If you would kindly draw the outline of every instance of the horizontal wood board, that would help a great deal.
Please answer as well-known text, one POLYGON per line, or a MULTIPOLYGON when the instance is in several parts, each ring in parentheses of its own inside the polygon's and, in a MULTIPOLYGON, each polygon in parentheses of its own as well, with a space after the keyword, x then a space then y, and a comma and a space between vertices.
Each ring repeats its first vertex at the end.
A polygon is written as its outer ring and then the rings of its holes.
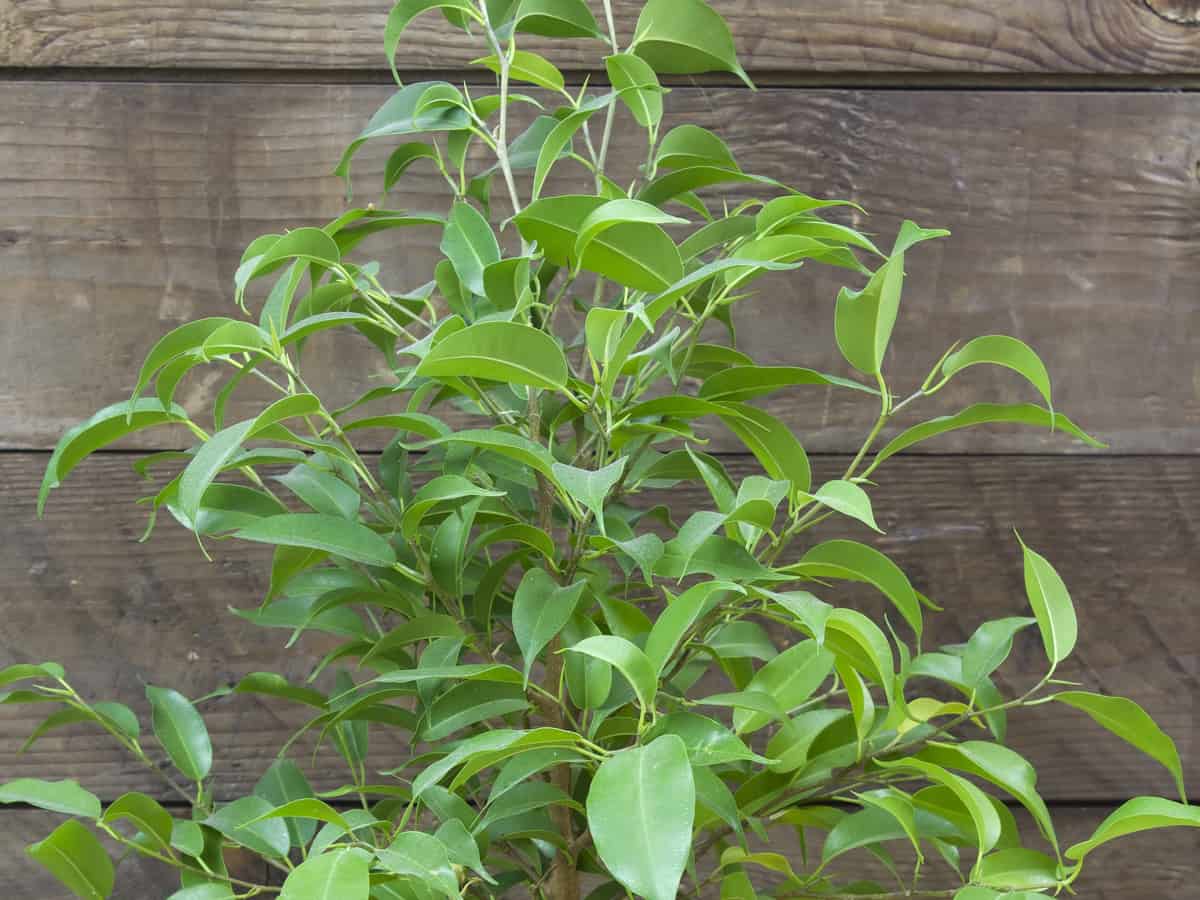
MULTIPOLYGON (((1178 828, 1125 837, 1104 847, 1089 856, 1084 873, 1076 883, 1077 896, 1089 900, 1128 900, 1133 897, 1160 900, 1195 900, 1195 861, 1200 854, 1200 830, 1178 828)), ((48 833, 62 817, 33 810, 13 810, 0 815, 0 845, 10 852, 0 853, 0 878, 4 881, 7 900, 64 900, 71 895, 18 849, 48 833)), ((123 860, 117 868, 117 889, 110 900, 154 900, 178 890, 178 881, 169 867, 138 857, 123 860)), ((1054 810, 1056 828, 1064 844, 1086 838, 1110 810, 1102 807, 1065 807, 1054 810)), ((837 873, 848 878, 872 878, 889 883, 879 863, 862 851, 844 856, 837 873)), ((936 858, 929 860, 923 883, 932 886, 948 884, 949 870, 936 858)), ((244 865, 233 870, 238 876, 267 882, 274 873, 244 865)), ((1023 833, 1032 846, 1036 846, 1036 832, 1028 822, 1021 821, 1023 833)), ((756 869, 754 879, 760 886, 770 885, 773 875, 756 869)), ((794 850, 786 854, 799 869, 800 857, 794 850)), ((715 890, 704 893, 706 898, 716 897, 715 890)), ((898 857, 903 856, 903 848, 898 848, 898 857)))
MULTIPOLYGON (((1015 528, 1059 568, 1079 608, 1082 635, 1075 656, 1059 671, 1097 690, 1128 695, 1144 705, 1176 739, 1192 781, 1200 777, 1200 739, 1195 702, 1200 693, 1200 634, 1195 614, 1200 558, 1195 549, 1200 481, 1200 458, 1079 458, 1029 457, 899 457, 880 470, 874 505, 885 536, 876 538, 863 528, 819 529, 813 540, 842 534, 872 543, 893 557, 946 612, 928 615, 926 647, 966 640, 980 622, 1026 610, 1015 528)), ((6 613, 0 621, 0 663, 54 659, 66 664, 74 679, 93 699, 119 699, 144 712, 143 682, 165 684, 196 697, 252 671, 276 671, 300 681, 331 642, 306 638, 298 651, 284 651, 285 633, 255 629, 224 610, 258 604, 265 589, 267 553, 228 542, 214 547, 214 563, 204 562, 191 535, 169 521, 162 523, 149 545, 134 544, 143 527, 143 513, 130 502, 145 491, 119 454, 90 461, 51 501, 45 521, 35 522, 31 503, 45 455, 0 453, 0 593, 6 613)), ((1170 792, 1170 778, 1154 763, 1076 714, 1042 707, 1012 718, 1012 743, 1038 766, 1041 788, 1050 800, 1115 800, 1137 793, 1170 792)), ((49 735, 27 756, 16 752, 42 712, 31 707, 0 707, 0 771, 6 776, 77 777, 109 799, 132 788, 162 795, 161 786, 86 729, 49 735)), ((221 797, 250 787, 302 716, 290 705, 240 697, 213 702, 205 710, 217 746, 216 783, 221 797)), ((1004 691, 1022 691, 1045 671, 1042 647, 1032 632, 1020 639, 1002 680, 1004 691)), ((682 487, 647 502, 670 501, 680 517, 709 504, 699 489, 682 487)), ((877 595, 843 588, 816 591, 832 602, 859 602, 876 615, 884 609, 877 595)), ((845 469, 844 456, 814 459, 818 482, 845 469)), ((379 743, 378 769, 398 764, 408 750, 379 743)), ((341 783, 337 765, 324 756, 316 780, 326 787, 341 783)), ((755 471, 754 462, 730 457, 727 464, 735 479, 755 471)))
MULTIPOLYGON (((809 193, 857 200, 874 214, 854 221, 887 244, 903 216, 954 231, 952 238, 913 251, 903 311, 886 367, 897 392, 911 390, 951 342, 990 332, 1012 333, 1040 349, 1054 378, 1056 405, 1124 453, 1190 453, 1200 447, 1200 306, 1194 299, 1200 272, 1198 95, 1094 92, 802 91, 685 88, 667 98, 673 121, 696 121, 724 134, 747 169, 786 180, 809 193)), ((231 278, 244 245, 258 234, 330 220, 345 208, 343 185, 329 173, 341 150, 389 93, 387 87, 195 84, 25 83, 0 91, 0 206, 0 270, 4 275, 5 328, 0 329, 0 448, 49 448, 68 425, 126 394, 142 356, 163 331, 197 316, 232 313, 231 278)), ((832 337, 832 307, 844 272, 814 268, 761 281, 762 291, 738 310, 740 342, 761 361, 845 372, 832 337)), ((812 389, 776 395, 768 407, 795 428, 811 451, 853 452, 874 415, 862 405, 812 389)), ((313 341, 307 360, 318 388, 330 384, 334 402, 380 383, 380 365, 365 362, 357 342, 324 337, 313 341)), ((440 234, 426 227, 370 245, 391 288, 413 287, 429 278, 440 234)), ((918 416, 946 413, 975 400, 1021 401, 1035 397, 1012 373, 977 368, 912 412, 918 416)), ((1082 447, 1057 434, 1000 428, 941 438, 930 451, 1075 452, 1082 447)), ((441 180, 416 170, 388 203, 412 209, 445 208, 441 180)), ((359 202, 376 199, 388 146, 384 142, 355 161, 359 202)), ((195 409, 212 402, 217 382, 207 373, 184 384, 180 397, 195 409)), ((633 173, 636 140, 615 147, 616 172, 633 173)), ((141 446, 178 446, 183 437, 155 432, 137 439, 141 446)), ((258 401, 250 390, 235 396, 232 415, 248 415, 258 401)), ((714 449, 739 450, 728 434, 715 433, 714 449)))
MULTIPOLYGON (((1149 74, 1200 72, 1200 13, 1192 0, 926 0, 850 0, 835 5, 808 0, 713 0, 713 5, 729 20, 745 67, 753 71, 840 73, 1149 74)), ((315 5, 273 0, 245 3, 238 0, 131 0, 103 5, 85 0, 0 0, 0 65, 331 70, 383 68, 382 30, 390 4, 387 0, 335 0, 315 5)), ((401 65, 412 70, 463 65, 483 53, 478 41, 453 30, 435 14, 417 20, 402 46, 401 65)), ((593 68, 603 48, 599 43, 583 41, 553 47, 555 59, 565 66, 593 68)), ((618 0, 615 5, 621 41, 628 43, 641 2, 618 0)), ((522 46, 544 50, 546 42, 532 37, 522 46)))

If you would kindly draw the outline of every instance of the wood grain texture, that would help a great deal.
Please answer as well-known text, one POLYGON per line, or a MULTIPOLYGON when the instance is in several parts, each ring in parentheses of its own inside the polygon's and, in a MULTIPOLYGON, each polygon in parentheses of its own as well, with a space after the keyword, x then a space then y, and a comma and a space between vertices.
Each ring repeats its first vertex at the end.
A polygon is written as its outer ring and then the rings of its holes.
MULTIPOLYGON (((1193 900, 1195 896, 1195 861, 1200 855, 1200 830, 1175 828, 1125 837, 1102 848, 1089 858, 1083 875, 1076 883, 1077 896, 1091 900, 1128 900, 1135 897, 1159 900, 1193 900)), ((5 900, 65 900, 70 895, 19 849, 48 833, 62 817, 34 810, 0 811, 0 878, 6 886, 5 900)), ((117 868, 117 888, 110 900, 152 900, 169 895, 179 885, 170 868, 139 857, 124 859, 117 868)), ((1052 810, 1062 844, 1084 839, 1111 809, 1065 806, 1052 810)), ((863 851, 848 854, 839 861, 837 872, 847 878, 871 878, 890 883, 881 866, 863 851)), ((950 872, 932 853, 924 878, 931 887, 952 883, 950 872)), ((1022 832, 1030 846, 1038 846, 1036 832, 1018 811, 1022 832)), ((237 874, 271 884, 270 875, 242 869, 237 874)), ((754 880, 762 887, 772 884, 771 874, 756 870, 754 880)), ((785 844, 782 849, 800 870, 799 853, 785 844)), ((904 848, 896 847, 898 858, 903 858, 904 848)), ((716 890, 705 894, 706 898, 716 897, 716 890)))
MULTIPOLYGON (((1193 300, 1200 273, 1200 186, 1195 173, 1200 95, 1054 92, 742 91, 689 88, 671 93, 672 119, 712 126, 727 137, 747 169, 781 178, 812 194, 852 198, 874 213, 858 223, 888 242, 902 217, 952 229, 954 236, 911 253, 906 300, 886 368, 896 392, 908 393, 951 342, 991 332, 1016 334, 1040 349, 1054 378, 1057 405, 1123 452, 1191 452, 1200 446, 1200 305, 1193 300)), ((344 146, 389 91, 377 86, 13 84, 0 95, 0 201, 0 266, 5 276, 6 327, 0 331, 0 447, 49 448, 65 427, 126 393, 143 354, 164 330, 201 315, 230 314, 232 275, 245 243, 259 234, 328 220, 344 210, 343 185, 328 172, 344 146)), ((833 343, 832 308, 843 270, 810 269, 761 281, 762 291, 737 312, 742 346, 764 361, 846 371, 833 343)), ((874 412, 812 389, 777 395, 771 410, 785 417, 812 451, 853 452, 874 412)), ((320 337, 307 357, 314 384, 336 401, 380 383, 381 365, 367 362, 354 340, 320 337)), ((390 287, 412 287, 429 279, 440 235, 426 227, 375 243, 357 257, 381 259, 390 287)), ((977 367, 914 413, 941 414, 978 399, 1017 401, 1033 396, 1012 373, 977 367)), ((929 446, 934 451, 1075 452, 1081 446, 1049 433, 1005 429, 948 436, 929 446)), ((418 170, 387 202, 412 209, 444 209, 444 184, 418 170)), ((356 164, 359 201, 378 198, 379 175, 389 146, 365 150, 356 164)), ((180 395, 193 409, 207 406, 216 392, 215 372, 186 381, 180 395)), ((632 174, 636 150, 626 141, 614 149, 615 172, 632 174)), ((142 446, 176 445, 182 438, 149 433, 142 446)), ((236 394, 233 415, 248 415, 254 394, 236 394)), ((715 448, 738 449, 721 433, 715 448)))
MULTIPOLYGON (((1065 459, 1053 457, 901 458, 880 469, 875 511, 886 535, 872 542, 904 567, 918 587, 947 609, 928 618, 926 646, 965 641, 983 619, 1023 614, 1025 599, 1014 526, 1060 569, 1078 605, 1082 624, 1079 650, 1060 674, 1138 700, 1176 739, 1191 779, 1200 778, 1200 737, 1195 704, 1200 692, 1200 642, 1195 614, 1200 557, 1194 552, 1200 496, 1200 458, 1065 459)), ((300 681, 328 644, 311 638, 288 653, 284 633, 258 631, 224 610, 258 603, 265 588, 266 554, 258 548, 221 543, 211 564, 203 561, 190 534, 164 522, 148 546, 132 543, 142 528, 142 513, 129 502, 143 491, 119 454, 88 461, 74 482, 52 499, 45 522, 34 522, 31 502, 45 455, 0 454, 0 592, 6 611, 0 622, 0 663, 60 659, 93 699, 121 699, 144 712, 143 681, 167 684, 195 697, 251 671, 276 671, 300 681)), ((1047 798, 1108 801, 1140 793, 1170 792, 1170 779, 1157 766, 1078 715, 1040 707, 1012 719, 1013 744, 1036 763, 1047 798)), ((107 798, 134 788, 160 793, 159 786, 86 730, 52 733, 25 757, 16 750, 40 717, 31 707, 0 707, 0 771, 7 776, 79 777, 107 798)), ((250 787, 300 716, 286 705, 237 696, 205 707, 217 749, 216 782, 223 797, 250 787)), ((1022 690, 1044 672, 1043 650, 1035 635, 1020 639, 1003 683, 1008 691, 1022 690)), ((820 589, 833 602, 861 602, 876 614, 882 609, 877 597, 866 591, 820 589)), ((682 515, 706 502, 697 490, 680 488, 664 497, 682 515)), ((315 769, 315 780, 326 787, 340 783, 341 770, 324 756, 315 769)), ((844 456, 814 459, 817 479, 832 477, 846 465, 844 456)), ((407 748, 380 744, 379 769, 398 764, 407 748)), ((730 458, 731 475, 742 477, 755 469, 745 458, 730 458)), ((846 533, 871 542, 864 528, 846 533)), ((822 528, 818 538, 840 533, 822 528)))
MULTIPOLYGON (((1200 35, 1186 27, 1196 19, 1192 0, 1011 0, 1000 5, 983 0, 854 0, 832 5, 811 0, 714 0, 713 5, 728 19, 747 69, 789 72, 1088 73, 1156 74, 1200 71, 1200 35)), ((232 0, 96 3, 85 0, 0 0, 0 65, 21 66, 220 67, 271 69, 382 69, 382 30, 390 4, 387 0, 335 0, 317 5, 268 0, 248 4, 232 0)), ((478 40, 457 32, 434 15, 417 20, 402 46, 402 66, 414 69, 461 65, 480 55, 478 40)), ((563 65, 595 67, 601 46, 588 41, 550 47, 563 65)), ((620 0, 615 3, 621 40, 628 43, 641 2, 620 0)), ((525 47, 545 50, 545 42, 528 38, 525 47)))

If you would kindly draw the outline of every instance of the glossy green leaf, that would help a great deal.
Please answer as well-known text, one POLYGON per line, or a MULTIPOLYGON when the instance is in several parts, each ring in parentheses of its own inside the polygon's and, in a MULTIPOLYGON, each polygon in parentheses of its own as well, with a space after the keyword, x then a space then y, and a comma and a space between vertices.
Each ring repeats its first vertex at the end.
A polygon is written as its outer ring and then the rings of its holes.
POLYGON ((416 831, 404 831, 385 849, 376 852, 377 860, 387 872, 415 878, 449 900, 457 900, 459 893, 458 881, 451 865, 444 845, 431 835, 416 831))
POLYGON ((1031 425, 1068 433, 1092 447, 1101 448, 1106 446, 1083 431, 1062 413, 1052 414, 1043 408, 1030 404, 1018 404, 1012 405, 981 403, 970 406, 954 415, 935 418, 911 427, 894 438, 877 453, 867 472, 872 471, 885 460, 899 452, 922 441, 959 429, 981 424, 998 423, 1014 423, 1031 425))
POLYGON ((410 167, 420 159, 430 159, 437 163, 440 158, 437 150, 433 145, 422 142, 408 142, 400 146, 390 154, 385 165, 384 184, 384 192, 390 191, 410 167))
POLYGON ((221 806, 204 820, 203 824, 216 830, 229 839, 253 852, 271 858, 278 859, 286 856, 290 847, 290 840, 286 824, 278 819, 264 819, 273 809, 270 803, 258 796, 250 795, 221 806))
POLYGON ((815 385, 820 386, 836 386, 876 395, 877 390, 854 381, 804 368, 785 366, 734 366, 720 370, 704 381, 699 390, 699 397, 722 401, 742 401, 769 394, 786 387, 815 385))
POLYGON ((168 850, 172 845, 173 820, 169 812, 150 796, 136 792, 131 792, 123 795, 109 805, 101 818, 102 823, 111 823, 123 820, 128 822, 138 831, 152 838, 158 843, 161 850, 168 850))
POLYGON ((473 682, 467 681, 457 685, 438 697, 428 710, 426 724, 421 735, 428 741, 440 740, 460 730, 488 719, 526 710, 530 707, 524 692, 519 685, 491 682, 473 682))
POLYGON ((430 377, 472 377, 527 385, 547 389, 560 389, 564 387, 568 372, 566 360, 558 343, 545 332, 520 323, 492 321, 477 323, 453 334, 436 344, 417 368, 417 374, 430 377))
POLYGON ((62 823, 48 837, 26 848, 28 855, 42 865, 76 896, 88 900, 106 900, 113 891, 115 876, 113 864, 106 851, 94 834, 78 821, 72 819, 62 823))
POLYGON ((1045 558, 1025 545, 1018 536, 1023 552, 1026 593, 1041 632, 1047 656, 1052 668, 1069 656, 1076 643, 1078 626, 1072 601, 1065 585, 1055 569, 1045 558))
POLYGON ((440 249, 450 261, 463 284, 476 295, 485 295, 483 273, 488 266, 500 260, 501 252, 495 235, 487 220, 471 205, 459 200, 453 205, 444 230, 440 249))
POLYGON ((970 815, 976 831, 976 841, 981 853, 985 853, 996 845, 1001 833, 1001 822, 996 810, 986 794, 972 783, 936 764, 911 757, 886 761, 876 760, 878 764, 888 768, 898 767, 916 771, 931 781, 950 790, 970 815))
POLYGON ((699 166, 712 166, 728 170, 738 170, 739 166, 725 141, 712 132, 694 124, 682 124, 672 129, 661 139, 655 152, 655 168, 660 169, 678 169, 699 166))
POLYGON ((1008 848, 994 851, 980 861, 975 877, 981 884, 1009 891, 1051 890, 1058 885, 1058 860, 1038 851, 1025 848, 1008 848))
POLYGON ((51 781, 29 778, 21 778, 0 785, 0 804, 23 803, 42 809, 71 816, 80 816, 91 819, 99 819, 101 811, 99 800, 73 780, 51 781))
POLYGON ((980 625, 968 641, 962 655, 962 680, 969 687, 975 687, 996 670, 1009 657, 1015 635, 1024 628, 1037 623, 1035 619, 1024 617, 1009 617, 1003 619, 988 621, 980 625))
POLYGON ((868 688, 857 671, 843 661, 838 663, 837 668, 838 674, 846 693, 854 720, 857 752, 857 758, 861 758, 866 739, 874 729, 876 709, 873 698, 868 688))
MULTIPOLYGON (((765 664, 754 676, 746 687, 746 691, 763 693, 771 697, 784 712, 798 707, 812 696, 834 669, 834 655, 813 641, 802 641, 789 648, 765 664)), ((733 724, 737 734, 751 733, 770 723, 768 716, 739 709, 734 712, 733 724)))
POLYGON ((1182 802, 1187 803, 1181 760, 1175 742, 1154 721, 1139 704, 1126 698, 1079 691, 1064 691, 1054 695, 1055 700, 1085 712, 1097 723, 1162 764, 1172 775, 1182 802))
POLYGON ((659 719, 647 737, 651 739, 661 734, 674 734, 683 741, 693 767, 719 766, 742 761, 766 763, 766 759, 752 751, 746 744, 724 725, 709 717, 689 712, 676 712, 659 719))
POLYGON ((626 459, 622 458, 598 470, 583 469, 555 462, 552 469, 555 480, 569 496, 592 512, 602 534, 605 534, 604 509, 605 500, 624 474, 626 459))
POLYGON ((876 523, 869 495, 857 484, 844 480, 832 480, 824 484, 813 494, 803 494, 801 498, 811 500, 861 522, 876 532, 883 533, 876 523))
POLYGON ((724 592, 744 593, 743 589, 732 583, 716 581, 711 581, 692 586, 678 597, 668 596, 668 605, 658 616, 646 639, 645 653, 656 675, 660 677, 690 629, 720 601, 724 592))
POLYGON ((633 893, 654 900, 674 900, 691 850, 695 792, 692 770, 682 739, 668 733, 641 747, 621 751, 604 762, 594 776, 587 796, 587 820, 597 852, 613 877, 633 893))
POLYGON ((806 492, 811 486, 811 468, 804 449, 790 429, 780 420, 763 410, 738 402, 722 402, 722 406, 729 412, 722 419, 727 428, 735 434, 757 458, 768 475, 772 478, 790 482, 795 491, 806 492))
POLYGON ((1081 861, 1093 850, 1105 843, 1119 837, 1152 829, 1171 827, 1200 827, 1200 807, 1156 797, 1138 797, 1125 802, 1099 825, 1089 839, 1069 847, 1064 853, 1068 858, 1081 861))
MULTIPOLYGON (((511 57, 509 76, 511 80, 529 83, 550 91, 560 92, 564 90, 564 77, 555 65, 539 54, 524 50, 517 50, 511 57)), ((499 58, 494 55, 472 60, 471 65, 482 65, 499 75, 501 70, 499 58)))
POLYGON ((634 689, 640 706, 645 710, 652 710, 657 688, 657 678, 653 665, 642 650, 628 640, 614 635, 595 635, 567 648, 567 652, 580 653, 607 662, 618 670, 634 689))
POLYGON ((139 399, 134 401, 114 404, 98 411, 88 419, 65 432, 58 442, 47 464, 38 496, 37 513, 41 516, 50 491, 58 486, 81 461, 92 453, 128 435, 155 425, 186 422, 188 418, 185 409, 174 404, 167 407, 157 400, 139 399))
MULTIPOLYGON (((293 801, 312 797, 314 792, 305 775, 293 761, 288 759, 275 759, 255 785, 253 793, 262 797, 277 808, 293 801)), ((290 818, 285 820, 289 835, 290 843, 294 846, 306 845, 313 838, 317 827, 315 821, 301 818, 290 818)))
POLYGON ((525 661, 524 680, 528 682, 530 671, 539 654, 561 631, 575 611, 586 585, 581 581, 569 586, 558 585, 545 570, 535 568, 527 571, 514 595, 512 621, 514 634, 525 661))
POLYGON ((585 0, 520 0, 513 17, 514 29, 519 32, 554 38, 594 38, 600 36, 595 19, 585 0))
POLYGON ((387 540, 366 526, 337 517, 313 513, 279 515, 266 518, 236 532, 233 536, 243 540, 325 551, 368 565, 386 567, 393 565, 396 560, 395 553, 387 540))
POLYGON ((398 0, 392 8, 387 20, 384 37, 387 57, 398 84, 400 79, 396 69, 395 57, 403 33, 412 20, 424 12, 437 9, 447 12, 452 12, 473 22, 480 22, 480 15, 475 5, 467 0, 398 0))
POLYGON ((835 318, 836 339, 843 356, 855 368, 867 375, 878 375, 898 314, 904 274, 905 253, 911 246, 922 241, 949 235, 945 230, 922 229, 910 221, 904 221, 891 256, 874 274, 866 287, 858 292, 843 288, 837 299, 835 318))
POLYGON ((663 92, 653 68, 645 60, 631 53, 621 53, 605 57, 605 65, 611 84, 640 126, 647 127, 656 127, 663 117, 663 92))
POLYGON ((973 339, 960 349, 946 357, 942 364, 942 373, 945 381, 964 369, 977 364, 990 364, 1008 368, 1020 374, 1035 387, 1049 408, 1053 409, 1050 378, 1045 366, 1039 356, 1024 342, 1006 335, 988 335, 973 339))
MULTIPOLYGON (((573 137, 601 107, 598 103, 585 103, 580 108, 559 119, 548 132, 538 151, 537 158, 534 165, 534 176, 531 197, 534 204, 538 201, 546 181, 555 163, 570 152, 573 137)), ((549 227, 548 222, 556 219, 548 219, 546 224, 536 225, 530 224, 536 220, 527 215, 528 207, 524 219, 527 228, 531 228, 535 231, 549 227)), ((598 206, 603 201, 599 198, 586 198, 596 203, 579 204, 579 208, 598 206)), ((545 212, 555 209, 555 204, 542 207, 545 212)), ((573 217, 563 222, 574 221, 573 217)), ((563 236, 564 241, 570 238, 563 236)))
POLYGON ((544 447, 520 435, 494 429, 469 429, 454 432, 434 439, 424 444, 411 448, 421 450, 442 444, 451 443, 463 444, 494 453, 514 460, 550 478, 554 459, 544 447))
POLYGON ((749 86, 754 87, 749 77, 739 63, 730 30, 722 17, 702 0, 649 0, 642 9, 630 49, 651 64, 655 71, 665 74, 698 74, 713 71, 723 71, 733 73, 749 86))
POLYGON ((920 600, 907 576, 891 559, 873 548, 855 541, 833 540, 819 544, 808 551, 799 562, 788 568, 788 572, 807 578, 833 578, 863 582, 873 585, 892 602, 919 638, 923 623, 920 600))
POLYGON ((187 779, 198 782, 208 775, 212 762, 212 748, 207 729, 202 718, 190 701, 174 690, 147 685, 146 694, 151 706, 153 731, 174 765, 187 779))
POLYGON ((281 900, 359 900, 368 900, 371 890, 370 873, 371 855, 365 850, 355 847, 338 847, 308 858, 288 873, 279 896, 281 900))

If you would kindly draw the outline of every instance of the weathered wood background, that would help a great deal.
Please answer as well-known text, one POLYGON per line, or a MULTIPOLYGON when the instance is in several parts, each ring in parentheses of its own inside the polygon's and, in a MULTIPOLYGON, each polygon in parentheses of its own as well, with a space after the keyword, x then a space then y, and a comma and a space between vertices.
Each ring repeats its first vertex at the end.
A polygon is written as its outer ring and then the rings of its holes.
MULTIPOLYGON (((717 0, 763 90, 754 95, 719 77, 676 81, 671 114, 722 130, 746 166, 818 193, 852 198, 872 212, 869 229, 888 234, 903 216, 952 229, 954 237, 915 254, 891 372, 899 384, 918 378, 951 341, 997 330, 1034 342, 1055 376, 1056 404, 1112 445, 1107 453, 1086 452, 1054 436, 1005 429, 943 440, 928 453, 889 462, 876 503, 886 550, 947 610, 933 639, 962 641, 984 617, 1017 613, 1024 601, 1013 525, 1060 566, 1082 612, 1082 640, 1067 676, 1138 699, 1176 736, 1190 780, 1200 783, 1200 520, 1200 96, 1200 6, 1193 0, 757 0, 717 0)), ((120 699, 141 710, 147 680, 199 694, 252 670, 275 670, 300 678, 322 648, 314 640, 300 657, 223 610, 255 601, 264 587, 263 554, 231 546, 205 564, 190 537, 169 525, 141 547, 140 487, 123 450, 88 463, 52 501, 45 522, 34 521, 33 496, 49 449, 65 426, 124 393, 146 347, 173 324, 228 309, 232 273, 245 242, 258 234, 337 215, 343 188, 328 172, 341 148, 388 92, 379 43, 388 0, 120 0, 0 0, 0 451, 0 663, 60 659, 98 699, 120 699)), ((1085 833, 1127 796, 1170 789, 1165 773, 1079 716, 1052 724, 1045 708, 1013 721, 1013 743, 1039 766, 1041 787, 1069 838, 1085 833)), ((745 345, 771 361, 837 368, 831 330, 832 276, 817 274, 773 283, 741 327, 745 345)), ((109 799, 132 788, 158 794, 160 787, 90 733, 62 731, 25 756, 17 751, 35 720, 25 708, 0 708, 0 777, 77 777, 109 799)), ((1180 831, 1116 845, 1078 886, 1086 898, 1199 897, 1200 838, 1180 831)), ((297 719, 289 709, 241 698, 210 705, 221 792, 247 789, 297 719)), ((818 476, 843 467, 870 413, 819 397, 775 406, 817 455, 818 476)), ((11 900, 61 896, 19 853, 45 826, 42 813, 0 812, 0 877, 11 900)), ((476 50, 431 17, 422 19, 400 62, 404 69, 462 72, 476 50)), ((1010 401, 1024 395, 1012 378, 974 370, 934 405, 939 413, 977 396, 1010 401)), ((373 374, 331 340, 312 348, 348 393, 373 374)), ((121 898, 165 896, 172 885, 130 862, 121 898)), ((393 262, 418 276, 434 254, 437 236, 415 235, 393 262)), ((1042 665, 1036 644, 1022 643, 1009 670, 1009 687, 1024 683, 1042 665)), ((416 178, 397 202, 414 209, 440 202, 437 182, 416 178)), ((551 55, 579 79, 593 62, 594 46, 551 55)), ((367 151, 356 166, 363 186, 377 184, 383 156, 367 151)), ((639 4, 620 0, 619 25, 628 32, 639 4)), ((209 387, 198 381, 187 401, 204 403, 209 387)))

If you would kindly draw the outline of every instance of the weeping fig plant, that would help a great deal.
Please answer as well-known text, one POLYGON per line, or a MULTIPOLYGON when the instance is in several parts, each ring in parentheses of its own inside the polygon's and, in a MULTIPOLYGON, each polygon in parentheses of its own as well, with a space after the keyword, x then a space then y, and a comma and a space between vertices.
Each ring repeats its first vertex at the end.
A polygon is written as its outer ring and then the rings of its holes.
POLYGON ((479 41, 479 81, 400 83, 345 152, 335 173, 347 179, 364 144, 388 148, 380 204, 352 206, 331 222, 254 239, 236 270, 229 314, 182 324, 151 347, 127 397, 65 433, 49 461, 38 505, 91 453, 140 429, 180 425, 193 439, 187 452, 152 453, 137 465, 160 484, 147 503, 152 521, 164 510, 215 556, 227 539, 273 547, 267 596, 238 615, 260 626, 333 635, 337 642, 302 685, 262 671, 195 702, 166 687, 148 687, 149 723, 124 705, 77 690, 57 663, 18 664, 0 672, 6 703, 36 703, 50 714, 29 739, 70 723, 91 722, 162 779, 183 812, 141 792, 104 802, 76 782, 20 779, 0 785, 0 801, 34 804, 66 819, 27 852, 81 898, 108 898, 118 879, 110 848, 178 870, 177 900, 217 900, 275 894, 291 900, 430 900, 510 895, 554 899, 697 896, 1030 898, 1066 891, 1107 841, 1148 828, 1200 825, 1200 808, 1187 804, 1176 746, 1136 703, 1061 682, 1054 673, 1076 643, 1077 622, 1067 587, 1040 550, 1022 544, 1025 592, 1005 619, 981 622, 965 643, 929 647, 921 638, 937 607, 893 560, 873 547, 872 493, 896 453, 960 428, 1013 422, 1099 445, 1052 404, 1050 377, 1034 350, 1013 336, 979 336, 945 352, 921 384, 892 384, 886 371, 907 268, 944 232, 905 221, 886 245, 846 224, 849 206, 744 170, 720 136, 693 124, 664 125, 664 76, 723 71, 749 83, 724 20, 702 0, 648 0, 631 35, 617 32, 611 7, 578 0, 399 0, 383 37, 392 72, 407 26, 419 16, 441 16, 479 41), (1041 703, 1087 715, 1168 769, 1179 798, 1141 797, 1119 807, 1081 843, 1061 844, 1031 764, 1005 743, 1007 717, 1041 703), (850 286, 829 300, 841 371, 759 364, 735 344, 734 320, 754 310, 756 288, 815 266, 839 268, 850 286), (307 722, 244 797, 216 782, 203 709, 244 693, 307 708, 307 722), (839 477, 816 484, 799 435, 764 402, 810 390, 862 402, 865 440, 839 477), (387 375, 365 393, 335 406, 309 387, 304 347, 331 329, 348 333, 387 375), (1003 366, 1029 384, 1030 403, 976 403, 952 415, 921 419, 921 402, 974 365, 1003 366), (570 87, 533 37, 597 45, 606 79, 570 87), (1006 694, 993 679, 1017 641, 1042 642, 1045 674, 1006 694), (444 182, 446 203, 436 214, 390 208, 415 170, 444 182), (175 402, 180 384, 202 366, 226 376, 212 408, 199 413, 175 402), (441 261, 403 285, 393 263, 420 230, 435 235, 441 261), (230 398, 255 383, 270 399, 234 422, 230 398), (735 478, 709 440, 753 458, 756 473, 735 478), (232 847, 263 860, 253 879, 226 862, 232 847), (636 164, 615 165, 614 137, 643 149, 636 164), (847 603, 846 585, 858 583, 880 601, 847 603), (309 757, 312 743, 337 752, 309 757))

